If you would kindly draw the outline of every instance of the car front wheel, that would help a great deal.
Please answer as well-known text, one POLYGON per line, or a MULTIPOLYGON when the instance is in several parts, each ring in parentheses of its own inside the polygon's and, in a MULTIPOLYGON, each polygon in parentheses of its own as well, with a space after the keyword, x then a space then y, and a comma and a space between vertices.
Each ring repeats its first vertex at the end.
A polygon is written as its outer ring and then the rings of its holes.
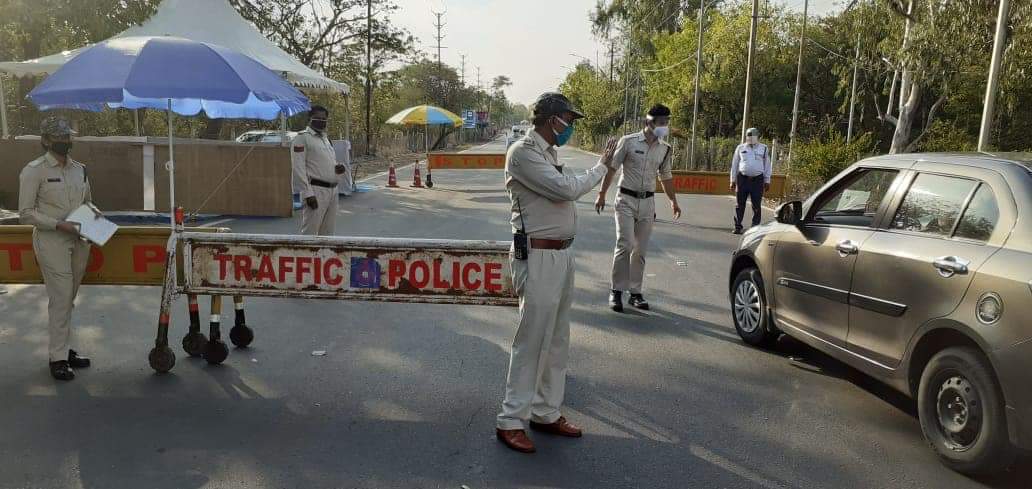
POLYGON ((918 408, 921 427, 926 439, 945 465, 959 472, 972 475, 991 475, 1008 467, 1014 459, 1015 453, 1009 441, 1002 396, 988 361, 981 352, 969 347, 950 347, 934 355, 923 371, 918 392, 918 408))
POLYGON ((762 278, 758 269, 752 267, 743 270, 738 274, 732 286, 731 293, 732 316, 737 333, 746 343, 756 346, 769 346, 776 341, 778 333, 769 326, 769 312, 767 306, 762 278))

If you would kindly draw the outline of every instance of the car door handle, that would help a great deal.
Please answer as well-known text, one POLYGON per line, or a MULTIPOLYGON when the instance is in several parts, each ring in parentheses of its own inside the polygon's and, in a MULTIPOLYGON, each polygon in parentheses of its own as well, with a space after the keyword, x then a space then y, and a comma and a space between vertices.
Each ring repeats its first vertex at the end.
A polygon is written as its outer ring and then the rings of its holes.
POLYGON ((956 274, 967 274, 970 261, 954 256, 945 256, 937 258, 933 261, 933 266, 938 270, 939 274, 945 278, 949 278, 956 274))
POLYGON ((845 240, 840 242, 836 245, 836 249, 842 257, 846 257, 845 256, 857 254, 859 250, 859 248, 857 244, 850 240, 845 240))

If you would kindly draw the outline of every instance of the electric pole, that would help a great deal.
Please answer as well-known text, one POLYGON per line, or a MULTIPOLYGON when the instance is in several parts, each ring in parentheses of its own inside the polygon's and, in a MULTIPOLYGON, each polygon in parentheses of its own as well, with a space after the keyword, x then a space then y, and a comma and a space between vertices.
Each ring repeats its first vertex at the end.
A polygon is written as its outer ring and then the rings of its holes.
POLYGON ((849 119, 847 129, 846 143, 850 144, 853 132, 855 103, 857 84, 861 34, 858 29, 855 53, 854 66, 852 78, 852 84, 850 100, 849 115, 849 119))
POLYGON ((371 28, 372 12, 372 0, 367 0, 367 21, 366 44, 366 58, 367 63, 366 70, 366 110, 365 117, 366 155, 371 157, 372 153, 372 129, 371 120, 372 92, 372 75, 371 52, 372 32, 371 28))
POLYGON ((440 44, 443 38, 442 33, 442 28, 446 25, 441 20, 446 11, 444 12, 432 12, 436 17, 436 21, 434 25, 436 29, 436 41, 437 43, 435 47, 437 51, 437 86, 439 99, 435 101, 440 105, 444 105, 444 89, 443 70, 441 50, 446 48, 440 44))
POLYGON ((611 40, 610 42, 609 71, 609 81, 611 84, 614 80, 614 68, 615 46, 615 42, 611 40))
POLYGON ((741 142, 745 142, 745 133, 748 127, 751 101, 751 83, 754 60, 756 37, 757 29, 759 0, 753 0, 749 45, 747 63, 747 68, 745 94, 742 123, 741 142))
POLYGON ((994 116, 995 104, 1002 61, 1004 46, 1006 42, 1006 22, 1009 17, 1009 0, 1001 0, 996 28, 993 51, 987 85, 977 150, 981 152, 986 150, 990 142, 992 123, 994 116))
POLYGON ((464 89, 465 85, 466 62, 466 59, 467 55, 463 54, 460 55, 461 61, 461 80, 462 86, 464 89))
POLYGON ((700 88, 702 64, 703 36, 703 29, 705 5, 705 0, 700 0, 698 16, 697 62, 696 67, 694 94, 694 102, 692 124, 692 134, 690 160, 691 169, 695 169, 696 131, 700 97, 700 88))
POLYGON ((799 53, 797 67, 797 74, 793 108, 793 115, 790 136, 788 159, 787 161, 790 166, 792 162, 793 147, 797 132, 801 85, 801 80, 803 56, 806 36, 806 28, 808 17, 808 0, 804 0, 804 12, 799 41, 799 53))

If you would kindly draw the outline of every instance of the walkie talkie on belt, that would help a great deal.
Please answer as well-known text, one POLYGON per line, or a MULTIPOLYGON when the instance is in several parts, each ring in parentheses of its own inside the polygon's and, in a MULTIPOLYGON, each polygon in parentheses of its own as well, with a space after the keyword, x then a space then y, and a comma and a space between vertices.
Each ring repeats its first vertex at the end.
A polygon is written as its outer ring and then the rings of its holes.
POLYGON ((520 212, 521 229, 514 233, 513 242, 514 258, 518 260, 527 260, 529 252, 528 247, 529 242, 525 227, 525 223, 521 206, 517 197, 515 200, 519 214, 520 212))

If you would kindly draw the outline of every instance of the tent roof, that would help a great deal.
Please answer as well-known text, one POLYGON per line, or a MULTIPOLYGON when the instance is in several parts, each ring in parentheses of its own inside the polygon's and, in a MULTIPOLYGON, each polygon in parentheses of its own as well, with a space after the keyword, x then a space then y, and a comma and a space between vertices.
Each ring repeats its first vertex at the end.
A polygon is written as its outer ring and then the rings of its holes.
MULTIPOLYGON (((220 45, 240 52, 253 58, 275 72, 284 73, 287 79, 296 86, 320 91, 349 93, 348 85, 328 78, 300 62, 268 39, 237 13, 227 0, 163 0, 155 14, 141 25, 130 28, 115 36, 115 38, 134 36, 173 36, 220 45)), ((0 71, 20 77, 53 73, 89 45, 75 50, 66 51, 24 62, 0 62, 0 71)))

